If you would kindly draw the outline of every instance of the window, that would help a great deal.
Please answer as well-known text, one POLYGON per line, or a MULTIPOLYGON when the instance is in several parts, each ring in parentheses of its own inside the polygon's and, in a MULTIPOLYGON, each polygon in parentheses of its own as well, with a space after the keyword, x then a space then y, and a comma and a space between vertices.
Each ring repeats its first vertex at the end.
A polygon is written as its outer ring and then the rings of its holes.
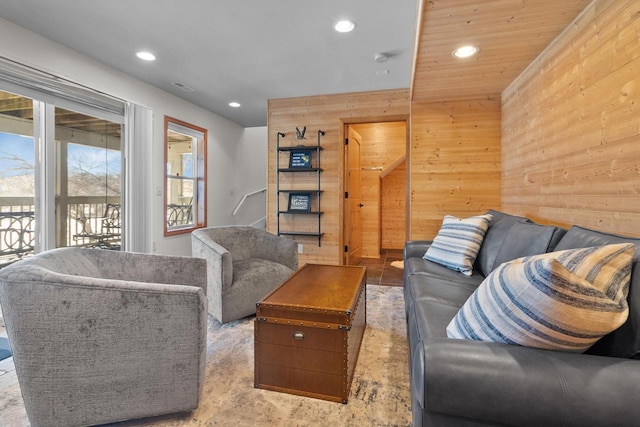
POLYGON ((115 250, 121 249, 121 162, 121 124, 83 114, 56 106, 55 111, 55 247, 74 246, 97 247, 115 250))
POLYGON ((117 250, 121 248, 120 220, 121 194, 121 124, 86 114, 46 104, 30 98, 0 90, 0 198, 0 267, 41 250, 66 246, 100 247, 117 250), (34 138, 34 116, 37 112, 53 131, 45 136, 43 145, 37 148, 34 138), (46 153, 43 158, 51 158, 54 162, 38 161, 37 151, 46 153), (38 181, 37 176, 46 176, 38 181))
POLYGON ((0 267, 28 255, 61 246, 83 246, 144 252, 152 252, 151 207, 153 203, 150 164, 152 148, 152 112, 148 108, 118 99, 59 77, 0 57, 0 242, 0 267))
POLYGON ((206 226, 206 154, 207 130, 170 117, 165 116, 165 236, 190 232, 195 229, 206 226))
POLYGON ((0 268, 35 252, 35 150, 33 134, 33 103, 32 99, 5 92, 0 90, 0 268))

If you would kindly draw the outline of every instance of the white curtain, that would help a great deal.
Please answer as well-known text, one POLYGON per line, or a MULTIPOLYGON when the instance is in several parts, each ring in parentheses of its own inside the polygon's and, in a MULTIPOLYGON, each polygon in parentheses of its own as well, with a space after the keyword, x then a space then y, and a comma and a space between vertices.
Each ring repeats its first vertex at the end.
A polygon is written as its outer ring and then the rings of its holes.
POLYGON ((123 241, 124 250, 137 252, 152 253, 152 214, 151 210, 153 202, 152 179, 152 137, 153 115, 151 109, 137 104, 130 103, 127 107, 126 115, 127 119, 123 155, 125 160, 124 169, 125 173, 124 218, 124 237, 123 241))

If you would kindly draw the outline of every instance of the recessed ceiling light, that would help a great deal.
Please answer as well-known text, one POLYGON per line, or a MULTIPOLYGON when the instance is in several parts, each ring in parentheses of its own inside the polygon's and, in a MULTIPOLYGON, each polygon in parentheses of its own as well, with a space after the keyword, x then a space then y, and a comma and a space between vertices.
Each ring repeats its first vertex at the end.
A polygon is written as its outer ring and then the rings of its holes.
POLYGON ((478 53, 479 49, 478 47, 471 45, 466 45, 468 46, 463 46, 456 49, 452 52, 452 56, 459 58, 467 58, 472 56, 478 53))
POLYGON ((235 102, 231 102, 228 104, 230 107, 237 108, 241 106, 241 104, 240 103, 233 101, 235 102))
POLYGON ((157 58, 153 54, 147 51, 141 51, 136 53, 136 56, 141 59, 147 61, 153 61, 157 58))
POLYGON ((350 32, 354 30, 356 27, 356 23, 352 21, 348 20, 343 20, 336 22, 334 25, 334 29, 339 32, 344 33, 350 32))

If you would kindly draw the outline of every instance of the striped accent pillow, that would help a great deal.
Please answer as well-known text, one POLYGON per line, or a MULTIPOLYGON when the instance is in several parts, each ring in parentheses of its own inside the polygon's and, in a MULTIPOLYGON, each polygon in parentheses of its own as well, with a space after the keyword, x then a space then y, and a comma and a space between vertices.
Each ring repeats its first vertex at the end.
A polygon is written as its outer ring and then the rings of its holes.
POLYGON ((627 295, 630 281, 631 264, 635 248, 634 244, 616 244, 605 246, 568 250, 526 257, 502 264, 487 277, 461 308, 447 327, 447 337, 485 341, 499 342, 546 349, 583 352, 605 335, 621 326, 628 317, 627 295))
POLYGON ((441 228, 423 258, 442 265, 453 270, 459 271, 468 276, 472 274, 473 266, 492 217, 491 213, 464 219, 460 219, 453 216, 445 215, 441 228))

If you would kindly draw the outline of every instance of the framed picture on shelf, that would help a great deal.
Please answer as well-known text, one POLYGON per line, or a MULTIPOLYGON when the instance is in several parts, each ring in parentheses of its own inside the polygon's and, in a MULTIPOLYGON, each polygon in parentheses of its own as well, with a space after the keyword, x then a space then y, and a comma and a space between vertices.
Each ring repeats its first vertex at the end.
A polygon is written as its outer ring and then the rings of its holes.
POLYGON ((290 193, 289 196, 288 211, 293 212, 310 212, 311 208, 311 193, 290 193))
POLYGON ((290 154, 290 158, 289 167, 292 168, 311 168, 311 160, 312 150, 293 150, 290 154))

